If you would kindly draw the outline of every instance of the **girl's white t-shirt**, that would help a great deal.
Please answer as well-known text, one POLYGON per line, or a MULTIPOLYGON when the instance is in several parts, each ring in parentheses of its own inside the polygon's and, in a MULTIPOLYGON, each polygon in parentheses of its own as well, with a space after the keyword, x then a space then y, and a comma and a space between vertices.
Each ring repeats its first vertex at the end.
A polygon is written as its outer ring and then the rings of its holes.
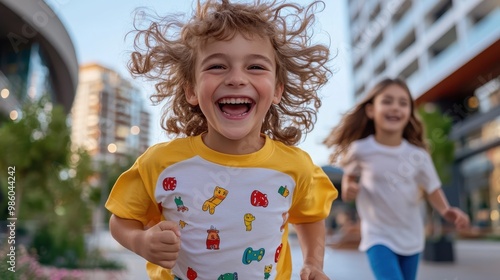
POLYGON ((386 146, 377 142, 372 134, 371 136, 353 142, 341 163, 346 175, 360 176, 360 190, 356 199, 356 207, 361 220, 361 240, 359 248, 363 252, 375 245, 385 245, 396 253, 402 255, 410 255, 424 251, 424 224, 422 212, 422 190, 429 194, 441 187, 441 183, 429 154, 425 149, 416 146, 404 140, 399 146, 386 146))

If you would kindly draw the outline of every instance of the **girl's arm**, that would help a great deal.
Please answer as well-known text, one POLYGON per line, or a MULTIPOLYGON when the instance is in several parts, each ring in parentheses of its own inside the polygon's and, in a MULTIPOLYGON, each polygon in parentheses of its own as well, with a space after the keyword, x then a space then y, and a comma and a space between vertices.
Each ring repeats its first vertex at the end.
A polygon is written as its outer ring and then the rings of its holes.
POLYGON ((343 175, 341 185, 342 191, 341 195, 344 202, 349 202, 354 201, 359 191, 359 183, 358 185, 359 176, 347 175, 343 175))
POLYGON ((301 280, 316 279, 316 280, 323 279, 330 279, 323 273, 323 267, 325 248, 325 238, 326 232, 324 219, 320 221, 311 223, 294 224, 295 231, 296 230, 302 253, 304 264, 300 273, 301 280))
POLYGON ((146 230, 141 222, 134 220, 121 218, 113 214, 110 219, 109 225, 111 234, 122 246, 141 256, 148 261, 169 269, 174 267, 180 247, 180 233, 176 224, 170 221, 163 221, 146 230))
POLYGON ((428 195, 428 200, 433 208, 437 210, 439 214, 449 222, 454 224, 459 230, 469 227, 469 217, 461 209, 454 207, 450 207, 450 206, 441 188, 439 188, 428 195))

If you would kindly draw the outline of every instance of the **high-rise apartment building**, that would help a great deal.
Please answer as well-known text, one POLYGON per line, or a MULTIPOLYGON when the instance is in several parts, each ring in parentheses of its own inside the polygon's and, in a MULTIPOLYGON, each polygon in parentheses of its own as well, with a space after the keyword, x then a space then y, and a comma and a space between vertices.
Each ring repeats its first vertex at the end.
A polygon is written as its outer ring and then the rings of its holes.
POLYGON ((88 150, 95 159, 111 162, 124 159, 128 155, 136 156, 146 150, 149 145, 150 122, 150 114, 145 110, 140 91, 114 71, 97 64, 87 64, 80 67, 79 82, 71 114, 72 124, 72 139, 73 143, 88 150))
POLYGON ((431 102, 439 106, 443 112, 452 117, 454 124, 451 136, 456 145, 453 179, 448 188, 447 194, 452 202, 457 203, 469 213, 474 227, 500 233, 500 14, 500 1, 494 0, 348 0, 354 79, 354 95, 359 101, 372 86, 383 77, 401 77, 405 78, 418 105, 431 102))

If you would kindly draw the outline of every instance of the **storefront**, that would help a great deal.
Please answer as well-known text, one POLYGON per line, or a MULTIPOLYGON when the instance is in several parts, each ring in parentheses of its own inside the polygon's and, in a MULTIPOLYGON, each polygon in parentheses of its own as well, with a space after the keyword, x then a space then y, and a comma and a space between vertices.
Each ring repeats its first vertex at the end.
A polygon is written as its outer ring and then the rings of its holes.
POLYGON ((474 94, 468 106, 477 106, 478 112, 462 122, 455 125, 452 135, 457 144, 456 149, 456 163, 455 176, 459 178, 457 182, 463 204, 470 215, 472 229, 481 235, 500 234, 500 76, 491 80, 475 90, 474 94))

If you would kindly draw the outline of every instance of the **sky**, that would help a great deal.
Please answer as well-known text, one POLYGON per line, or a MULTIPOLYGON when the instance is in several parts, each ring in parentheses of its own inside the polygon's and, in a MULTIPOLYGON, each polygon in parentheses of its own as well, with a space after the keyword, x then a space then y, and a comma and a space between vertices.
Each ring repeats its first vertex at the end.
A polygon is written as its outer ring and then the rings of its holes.
MULTIPOLYGON (((152 113, 151 134, 151 144, 169 140, 160 127, 160 112, 161 106, 153 106, 147 97, 153 90, 152 86, 139 79, 133 79, 126 68, 129 57, 129 52, 133 49, 131 41, 132 36, 125 37, 127 33, 133 29, 133 15, 136 8, 145 7, 154 11, 161 15, 169 13, 185 13, 191 15, 194 2, 190 0, 137 0, 115 1, 91 0, 82 1, 78 0, 46 0, 66 27, 75 47, 79 64, 95 62, 117 72, 124 78, 129 80, 143 92, 147 110, 152 113)), ((341 115, 347 111, 353 103, 351 61, 347 23, 347 12, 346 0, 325 0, 326 5, 324 10, 318 14, 315 26, 315 39, 319 42, 330 45, 332 55, 331 68, 334 72, 327 84, 320 90, 319 94, 322 100, 322 106, 318 113, 314 130, 303 139, 299 146, 310 154, 314 162, 318 165, 323 165, 327 164, 330 151, 321 143, 340 119, 341 115)), ((301 4, 309 4, 310 0, 294 0, 301 4)))

